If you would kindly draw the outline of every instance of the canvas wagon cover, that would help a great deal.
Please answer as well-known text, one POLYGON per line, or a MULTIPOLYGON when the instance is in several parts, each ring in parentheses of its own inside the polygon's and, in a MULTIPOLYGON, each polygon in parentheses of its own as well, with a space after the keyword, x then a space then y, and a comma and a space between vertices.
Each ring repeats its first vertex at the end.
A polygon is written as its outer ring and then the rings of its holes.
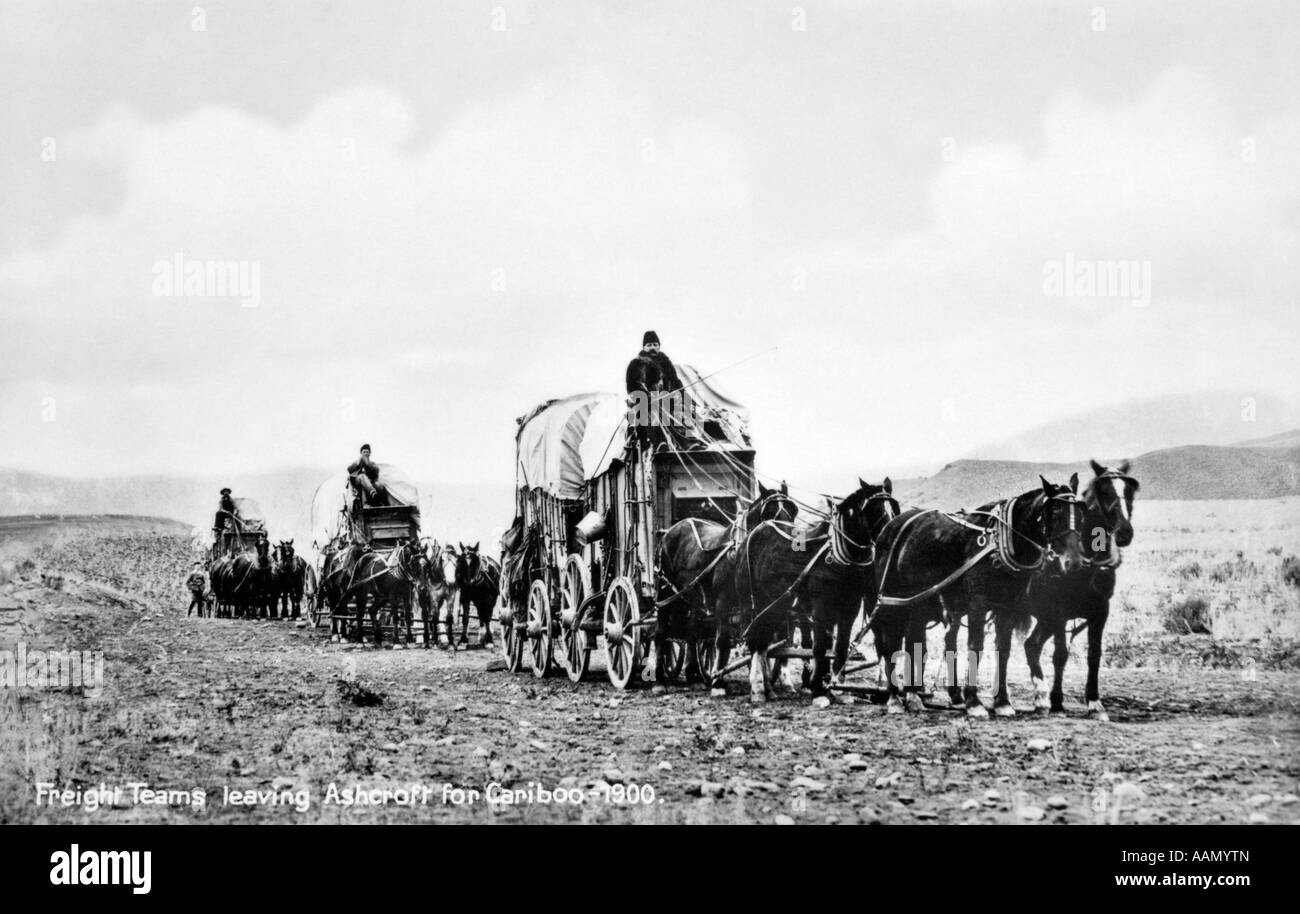
POLYGON ((234 497, 233 499, 240 522, 244 530, 266 530, 266 519, 262 510, 256 501, 250 498, 240 497, 234 497))
MULTIPOLYGON (((625 395, 605 393, 586 393, 541 403, 518 421, 517 444, 519 486, 543 490, 562 498, 580 497, 585 482, 603 473, 616 458, 621 458, 627 420, 627 404, 625 395)), ((694 366, 676 365, 677 371, 687 389, 686 393, 701 417, 716 420, 723 436, 709 441, 712 446, 734 448, 748 447, 749 410, 720 388, 712 379, 704 380, 694 366)))
MULTIPOLYGON (((348 509, 352 496, 346 471, 330 477, 318 487, 313 498, 311 513, 311 531, 314 545, 323 546, 342 531, 341 514, 348 509)), ((380 463, 379 481, 386 487, 391 503, 418 506, 418 489, 401 470, 389 464, 380 463)))

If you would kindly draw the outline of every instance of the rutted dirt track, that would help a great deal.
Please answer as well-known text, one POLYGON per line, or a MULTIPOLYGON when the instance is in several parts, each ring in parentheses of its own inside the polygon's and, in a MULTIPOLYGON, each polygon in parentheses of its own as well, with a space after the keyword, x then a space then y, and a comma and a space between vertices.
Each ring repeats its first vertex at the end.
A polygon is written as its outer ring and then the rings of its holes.
MULTIPOLYGON (((797 822, 1288 822, 1300 819, 1300 674, 1262 671, 1250 682, 1238 672, 1103 670, 1103 693, 1113 720, 1102 725, 1083 718, 1079 667, 1067 675, 1068 717, 973 721, 947 711, 899 719, 864 701, 816 709, 805 695, 786 695, 761 709, 750 706, 738 675, 726 700, 687 687, 617 693, 598 671, 576 686, 560 675, 543 680, 484 669, 496 652, 356 649, 290 623, 186 619, 177 589, 188 544, 165 526, 146 534, 130 526, 107 540, 103 530, 75 530, 36 556, 36 565, 0 587, 0 648, 78 648, 105 652, 105 685, 97 698, 66 691, 0 691, 0 820, 8 822, 512 822, 517 821, 772 822, 785 815, 797 822), (204 793, 204 804, 135 805, 128 788, 120 805, 101 808, 36 804, 35 782, 85 788, 141 782, 154 789, 204 793), (483 790, 492 782, 523 789, 531 783, 588 790, 583 804, 443 803, 443 783, 483 790), (148 537, 175 541, 174 551, 133 564, 134 583, 120 576, 110 591, 74 571, 103 580, 103 567, 84 556, 124 550, 148 537), (427 803, 350 806, 324 803, 331 783, 339 789, 430 787, 427 803), (223 789, 310 793, 310 807, 225 804, 223 789), (653 788, 653 801, 613 803, 631 784, 653 788), (41 582, 40 570, 66 569, 65 580, 41 582)), ((1033 704, 1022 682, 1012 698, 1024 710, 1033 704)), ((120 568, 119 554, 103 560, 120 568)))

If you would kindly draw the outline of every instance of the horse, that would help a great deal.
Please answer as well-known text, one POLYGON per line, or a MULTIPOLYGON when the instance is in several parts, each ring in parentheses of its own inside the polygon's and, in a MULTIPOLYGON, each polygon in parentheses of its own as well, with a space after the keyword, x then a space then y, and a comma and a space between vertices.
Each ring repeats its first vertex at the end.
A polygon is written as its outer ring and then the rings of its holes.
POLYGON ((317 610, 328 610, 331 621, 331 638, 342 635, 342 611, 347 599, 347 584, 353 566, 366 549, 362 546, 336 539, 327 544, 323 551, 319 582, 316 594, 317 610))
POLYGON ((421 562, 424 573, 422 582, 418 592, 418 599, 422 612, 422 619, 425 647, 432 646, 436 638, 439 649, 453 648, 454 608, 456 597, 455 578, 456 554, 453 547, 441 548, 435 540, 424 540, 422 544, 421 562))
POLYGON ((230 618, 232 614, 232 605, 225 599, 224 584, 224 577, 227 573, 227 569, 232 557, 224 555, 213 560, 209 565, 208 574, 215 616, 219 618, 230 618))
POLYGON ((989 503, 964 516, 947 514, 934 509, 911 509, 891 521, 876 543, 886 558, 875 567, 877 602, 870 622, 888 682, 886 712, 918 711, 925 707, 921 697, 927 622, 949 622, 945 643, 949 700, 975 718, 988 716, 978 694, 978 665, 983 646, 986 615, 992 610, 999 654, 995 712, 1001 716, 1015 715, 1006 690, 1005 673, 1018 598, 1032 576, 1056 568, 1067 573, 1080 564, 1079 539, 1083 524, 1077 474, 1065 485, 1052 484, 1040 475, 1040 487, 1001 501, 989 503), (964 688, 957 686, 956 647, 959 620, 964 616, 968 626, 967 682, 964 688), (906 645, 907 676, 896 675, 897 655, 906 645))
POLYGON ((498 599, 501 583, 501 566, 492 558, 479 555, 479 542, 467 547, 462 542, 456 560, 454 583, 459 595, 461 611, 462 631, 459 644, 468 645, 467 637, 470 605, 476 609, 480 627, 480 647, 490 646, 493 642, 490 624, 493 609, 498 599))
POLYGON ((1095 476, 1084 490, 1083 567, 1070 574, 1034 579, 1022 596, 1022 620, 1037 620, 1024 645, 1034 687, 1036 710, 1063 714, 1063 674, 1068 655, 1067 623, 1080 618, 1088 636, 1086 701, 1088 718, 1101 721, 1110 719, 1100 700, 1098 680, 1103 636, 1121 557, 1119 550, 1131 544, 1134 533, 1132 522, 1133 501, 1140 484, 1130 474, 1127 460, 1112 470, 1094 461, 1090 463, 1095 476), (1054 680, 1050 695, 1045 687, 1040 659, 1047 639, 1054 639, 1054 680))
POLYGON ((417 541, 404 541, 385 555, 360 546, 358 552, 351 552, 352 560, 347 564, 343 584, 344 599, 351 598, 356 602, 356 639, 363 642, 362 627, 367 606, 369 608, 376 646, 382 646, 382 631, 379 622, 380 609, 387 607, 392 609, 395 638, 402 623, 406 625, 406 642, 412 641, 412 619, 411 606, 413 595, 420 585, 423 573, 421 565, 422 548, 417 541))
MULTIPOLYGON (((658 568, 657 625, 654 640, 656 658, 655 679, 663 682, 668 653, 668 632, 687 630, 692 613, 707 613, 713 608, 712 571, 724 557, 728 547, 744 536, 747 531, 768 520, 792 523, 798 514, 798 505, 789 497, 787 486, 783 481, 779 489, 768 489, 760 483, 758 495, 732 524, 726 525, 699 518, 686 518, 674 524, 659 537, 656 563, 658 568)), ((687 664, 687 678, 694 678, 699 674, 697 653, 690 651, 687 664)))
POLYGON ((827 657, 834 633, 839 635, 836 655, 841 669, 847 657, 849 631, 874 583, 871 572, 875 557, 874 540, 900 510, 892 494, 892 481, 887 478, 877 487, 860 479, 858 489, 832 505, 828 517, 805 529, 786 522, 771 520, 758 524, 714 571, 717 652, 719 659, 715 672, 724 668, 733 616, 746 623, 742 635, 750 652, 750 700, 764 703, 771 698, 771 674, 766 653, 775 644, 788 638, 792 629, 791 618, 797 605, 800 623, 811 620, 814 665, 809 684, 815 696, 827 693, 831 673, 827 657))
POLYGON ((270 546, 265 537, 258 537, 254 552, 244 552, 214 564, 211 574, 214 592, 219 603, 232 608, 235 618, 257 618, 264 614, 271 615, 275 591, 274 568, 270 555, 270 546))
POLYGON ((309 573, 309 566, 304 559, 295 555, 292 539, 278 543, 274 551, 275 559, 275 569, 274 573, 275 591, 272 604, 272 617, 299 619, 301 610, 301 604, 309 573))

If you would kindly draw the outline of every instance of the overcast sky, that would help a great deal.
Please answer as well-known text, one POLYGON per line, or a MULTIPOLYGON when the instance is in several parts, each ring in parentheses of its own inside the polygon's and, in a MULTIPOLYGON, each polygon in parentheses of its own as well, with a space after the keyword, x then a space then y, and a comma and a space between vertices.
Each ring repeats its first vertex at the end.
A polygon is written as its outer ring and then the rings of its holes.
POLYGON ((462 483, 512 481, 514 418, 542 398, 617 387, 645 328, 658 330, 666 352, 707 372, 777 345, 718 380, 753 408, 761 463, 772 472, 828 489, 842 476, 935 464, 1058 417, 1143 396, 1220 389, 1295 397, 1300 296, 1300 7, 1295 3, 955 3, 848 3, 318 2, 5 2, 0 14, 0 465, 76 474, 213 471, 346 462, 364 439, 415 476, 462 483), (239 260, 260 279, 256 308, 233 297, 157 295, 158 263, 239 260), (1067 262, 1132 261, 1150 271, 1148 300, 1050 293, 1045 277, 1067 262))

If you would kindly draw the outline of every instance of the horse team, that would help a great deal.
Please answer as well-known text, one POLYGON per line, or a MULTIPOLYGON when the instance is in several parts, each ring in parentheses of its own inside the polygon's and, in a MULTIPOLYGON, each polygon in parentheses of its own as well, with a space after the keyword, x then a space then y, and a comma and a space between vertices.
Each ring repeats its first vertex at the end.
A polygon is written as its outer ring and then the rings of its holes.
MULTIPOLYGON (((1103 636, 1123 547, 1132 543, 1132 505, 1139 486, 1126 462, 1112 469, 1093 462, 1093 478, 1080 494, 1078 474, 1062 485, 1045 480, 1021 494, 959 513, 900 507, 887 477, 879 487, 865 482, 805 523, 787 489, 765 489, 730 526, 690 517, 665 530, 658 545, 659 623, 654 639, 657 665, 670 655, 668 636, 680 614, 699 610, 714 623, 706 668, 687 669, 719 689, 734 641, 748 649, 750 698, 758 703, 770 699, 782 661, 767 655, 798 632, 813 649, 805 683, 814 695, 827 695, 847 669, 854 626, 864 614, 884 673, 888 713, 923 709, 927 632, 933 625, 945 625, 945 681, 950 704, 978 717, 988 715, 980 696, 978 670, 984 651, 986 621, 993 624, 996 649, 994 714, 1014 715, 1005 679, 1013 632, 1027 632, 1024 643, 1038 710, 1064 712, 1063 674, 1068 655, 1067 627, 1076 619, 1087 632, 1087 714, 1105 720, 1098 682, 1103 636), (1048 640, 1054 642, 1052 687, 1045 685, 1040 656, 1048 640), (958 642, 961 626, 967 629, 965 682, 957 677, 958 642)), ((294 553, 292 539, 272 547, 263 537, 252 551, 216 559, 209 570, 219 616, 239 618, 298 618, 304 596, 330 612, 333 634, 342 638, 348 608, 356 615, 351 637, 360 639, 367 611, 376 643, 382 643, 380 615, 385 609, 410 642, 417 607, 425 646, 455 644, 455 608, 461 609, 460 645, 467 645, 470 610, 477 614, 481 646, 492 645, 490 621, 501 588, 501 566, 473 545, 455 548, 428 539, 406 541, 385 554, 358 544, 333 544, 325 549, 318 588, 310 565, 294 553)))
MULTIPOLYGON (((924 707, 926 635, 932 625, 945 625, 945 677, 949 702, 976 717, 988 715, 979 693, 979 663, 984 656, 985 622, 992 621, 996 645, 995 714, 1014 715, 1005 677, 1013 633, 1029 631, 1024 643, 1038 710, 1064 712, 1062 678, 1068 654, 1067 627, 1075 619, 1087 630, 1088 672, 1085 698, 1089 717, 1107 719, 1097 686, 1102 640, 1122 549, 1133 541, 1132 509, 1138 487, 1127 462, 1110 469, 1093 461, 1093 478, 1080 494, 1077 473, 1065 485, 1046 481, 1022 494, 958 513, 900 507, 888 478, 878 487, 862 481, 854 492, 830 503, 815 523, 797 522, 798 505, 785 492, 763 489, 751 507, 730 526, 694 519, 683 520, 665 532, 659 547, 660 613, 699 610, 715 622, 710 668, 695 671, 718 689, 733 641, 743 641, 750 654, 750 697, 757 702, 769 700, 780 663, 767 655, 799 631, 812 642, 812 666, 804 681, 814 695, 826 695, 847 668, 853 628, 864 612, 886 680, 887 712, 917 711, 924 707), (1044 683, 1040 655, 1048 639, 1054 642, 1054 677, 1050 692, 1044 683), (965 682, 957 677, 957 646, 962 625, 968 629, 965 682)), ((660 664, 668 646, 660 633, 654 641, 660 664)))
POLYGON ((349 635, 345 620, 350 607, 354 621, 349 636, 360 641, 367 614, 376 644, 382 644, 381 612, 389 612, 395 633, 405 630, 406 641, 411 644, 415 609, 419 609, 424 646, 453 647, 455 610, 459 604, 461 620, 460 645, 467 645, 470 609, 478 615, 480 646, 490 646, 493 640, 489 622, 500 590, 500 564, 479 552, 479 544, 441 547, 434 539, 406 540, 388 552, 376 551, 363 544, 337 543, 327 546, 323 556, 320 587, 316 596, 320 608, 329 610, 332 638, 349 635))
POLYGON ((293 540, 282 541, 273 548, 265 537, 259 537, 252 551, 220 556, 211 562, 208 571, 217 618, 242 618, 297 619, 300 615, 303 598, 314 590, 314 574, 309 564, 295 553, 293 540))

